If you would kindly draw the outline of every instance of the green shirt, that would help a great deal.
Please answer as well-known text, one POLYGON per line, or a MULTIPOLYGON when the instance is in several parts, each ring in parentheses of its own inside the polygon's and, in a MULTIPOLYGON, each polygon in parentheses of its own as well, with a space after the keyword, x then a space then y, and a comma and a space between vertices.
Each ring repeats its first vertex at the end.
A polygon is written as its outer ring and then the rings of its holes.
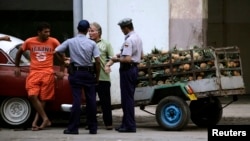
POLYGON ((98 48, 99 46, 100 56, 101 64, 100 75, 99 80, 102 81, 110 81, 110 74, 105 72, 105 65, 108 61, 109 57, 113 57, 114 56, 113 51, 113 49, 110 43, 103 39, 99 40, 97 43, 98 48))

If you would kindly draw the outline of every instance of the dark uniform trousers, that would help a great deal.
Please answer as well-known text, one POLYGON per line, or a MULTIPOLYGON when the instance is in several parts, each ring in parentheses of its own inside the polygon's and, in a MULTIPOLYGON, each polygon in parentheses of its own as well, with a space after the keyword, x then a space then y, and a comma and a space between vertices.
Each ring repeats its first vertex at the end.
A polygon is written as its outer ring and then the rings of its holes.
POLYGON ((99 81, 99 83, 96 88, 100 101, 103 115, 103 119, 105 126, 112 126, 112 113, 111 100, 110 89, 111 85, 110 81, 99 81))
POLYGON ((134 98, 134 93, 135 91, 138 74, 138 69, 136 65, 127 66, 125 67, 121 65, 119 70, 120 74, 120 79, 121 97, 121 102, 123 113, 122 123, 121 127, 124 128, 134 130, 132 129, 136 129, 135 114, 134 105, 135 107, 134 98))
POLYGON ((80 124, 81 108, 80 108, 82 97, 82 89, 83 87, 85 91, 86 103, 86 110, 88 125, 90 131, 96 131, 97 129, 97 121, 96 114, 97 110, 96 101, 95 80, 93 72, 87 71, 75 71, 74 73, 69 75, 68 79, 72 90, 73 100, 73 104, 69 121, 68 130, 73 131, 78 131, 80 124))

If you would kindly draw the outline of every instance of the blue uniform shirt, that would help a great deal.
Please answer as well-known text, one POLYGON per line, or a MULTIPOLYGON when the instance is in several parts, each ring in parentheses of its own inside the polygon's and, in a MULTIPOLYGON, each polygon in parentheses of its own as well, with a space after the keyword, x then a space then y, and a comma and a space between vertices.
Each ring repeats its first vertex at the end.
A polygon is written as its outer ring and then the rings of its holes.
POLYGON ((143 53, 143 47, 141 38, 133 31, 132 31, 125 36, 125 41, 122 46, 121 57, 124 55, 128 55, 131 56, 133 63, 139 63, 141 60, 141 56, 143 53))
POLYGON ((56 52, 65 52, 67 48, 68 50, 69 48, 70 58, 70 62, 74 62, 75 64, 75 66, 93 66, 93 61, 92 63, 93 58, 99 57, 100 55, 99 49, 94 41, 93 41, 89 39, 83 34, 78 34, 75 37, 68 39, 56 48, 56 52))

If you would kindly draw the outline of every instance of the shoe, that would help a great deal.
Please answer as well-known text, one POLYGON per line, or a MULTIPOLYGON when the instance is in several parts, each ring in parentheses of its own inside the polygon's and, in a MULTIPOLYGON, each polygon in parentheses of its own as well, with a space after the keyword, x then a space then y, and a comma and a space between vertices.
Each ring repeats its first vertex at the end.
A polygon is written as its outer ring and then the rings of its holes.
POLYGON ((113 130, 113 126, 106 126, 106 130, 113 130))
POLYGON ((96 131, 92 130, 91 130, 90 129, 89 134, 97 134, 97 131, 95 130, 96 131))
POLYGON ((132 129, 124 128, 120 128, 116 130, 119 132, 124 133, 135 133, 136 131, 136 129, 132 129))
POLYGON ((120 128, 121 127, 116 127, 115 129, 117 132, 120 128))
POLYGON ((65 134, 79 134, 78 131, 70 131, 67 129, 66 129, 62 132, 65 134))
POLYGON ((115 127, 116 132, 117 131, 121 128, 123 127, 121 126, 117 126, 119 127, 115 127))

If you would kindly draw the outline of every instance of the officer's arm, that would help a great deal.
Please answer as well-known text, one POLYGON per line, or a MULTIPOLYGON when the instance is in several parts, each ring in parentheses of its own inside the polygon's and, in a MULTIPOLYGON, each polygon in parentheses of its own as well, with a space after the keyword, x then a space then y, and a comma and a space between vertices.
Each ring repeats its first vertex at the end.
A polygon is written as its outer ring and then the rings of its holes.
POLYGON ((111 59, 113 62, 127 63, 131 63, 132 61, 132 57, 128 55, 124 56, 119 58, 115 57, 111 59))

